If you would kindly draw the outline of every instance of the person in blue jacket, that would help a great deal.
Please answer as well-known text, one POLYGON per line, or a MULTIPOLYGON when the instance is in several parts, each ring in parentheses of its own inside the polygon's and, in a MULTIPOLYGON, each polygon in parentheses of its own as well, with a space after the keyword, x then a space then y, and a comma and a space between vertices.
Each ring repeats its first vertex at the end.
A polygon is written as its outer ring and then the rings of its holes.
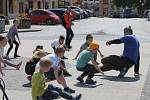
POLYGON ((135 74, 133 75, 139 75, 139 70, 140 56, 140 52, 139 47, 140 49, 140 45, 139 41, 135 35, 133 35, 133 30, 132 32, 131 26, 124 28, 124 36, 118 39, 110 40, 112 41, 107 41, 106 44, 108 46, 114 44, 120 44, 124 43, 124 47, 123 54, 120 56, 115 55, 111 55, 107 57, 104 57, 101 61, 103 65, 102 65, 100 69, 103 71, 115 70, 120 71, 119 75, 117 76, 120 77, 124 77, 124 76, 133 65, 135 65, 134 70, 135 74))

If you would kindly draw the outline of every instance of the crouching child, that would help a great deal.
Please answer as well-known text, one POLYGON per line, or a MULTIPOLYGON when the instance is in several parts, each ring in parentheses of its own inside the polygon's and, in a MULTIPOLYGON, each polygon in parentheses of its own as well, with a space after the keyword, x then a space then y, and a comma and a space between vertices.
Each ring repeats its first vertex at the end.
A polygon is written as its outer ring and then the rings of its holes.
POLYGON ((96 61, 94 59, 94 53, 96 53, 99 48, 99 44, 97 43, 92 42, 87 49, 82 51, 79 55, 79 56, 77 60, 77 64, 76 66, 77 70, 83 72, 77 79, 78 81, 82 83, 84 82, 83 78, 87 76, 87 78, 85 82, 87 84, 96 84, 96 81, 95 81, 91 79, 95 76, 94 75, 97 71, 103 74, 100 69, 101 68, 98 68, 96 61), (91 60, 92 64, 89 63, 91 60))
POLYGON ((70 94, 62 90, 61 88, 57 87, 56 87, 53 85, 52 84, 46 85, 46 82, 50 82, 50 80, 46 80, 44 74, 46 72, 48 72, 52 65, 52 62, 50 60, 43 58, 41 60, 40 58, 39 65, 39 70, 33 74, 32 81, 32 100, 39 100, 39 98, 42 98, 44 100, 51 100, 56 99, 60 96, 68 100, 79 100, 81 98, 81 94, 78 95, 74 97, 70 94))

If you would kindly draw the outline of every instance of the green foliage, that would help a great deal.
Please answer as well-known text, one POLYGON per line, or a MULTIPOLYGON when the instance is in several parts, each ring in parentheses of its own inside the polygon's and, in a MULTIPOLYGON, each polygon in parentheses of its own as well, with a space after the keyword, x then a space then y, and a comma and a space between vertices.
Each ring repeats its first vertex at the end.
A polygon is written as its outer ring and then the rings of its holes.
MULTIPOLYGON (((130 7, 128 8, 134 7, 135 8, 140 6, 141 5, 140 0, 113 0, 114 5, 115 5, 119 8, 120 7, 124 7, 122 8, 126 7, 130 7)), ((146 0, 145 6, 146 5, 150 4, 150 0, 146 0)))

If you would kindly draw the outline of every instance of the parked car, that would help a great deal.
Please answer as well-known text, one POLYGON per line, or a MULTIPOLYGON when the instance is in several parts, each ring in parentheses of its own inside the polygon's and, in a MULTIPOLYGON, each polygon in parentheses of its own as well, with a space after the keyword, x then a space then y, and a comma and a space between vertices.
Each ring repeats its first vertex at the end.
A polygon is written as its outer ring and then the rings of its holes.
POLYGON ((143 17, 146 18, 148 17, 148 12, 149 14, 150 10, 145 10, 144 13, 143 17))
POLYGON ((43 23, 48 25, 55 24, 59 24, 60 22, 60 18, 52 12, 48 10, 39 9, 37 10, 33 10, 28 16, 27 14, 27 18, 30 18, 32 20, 32 24, 43 24, 43 23))
MULTIPOLYGON (((55 14, 62 20, 63 16, 67 9, 63 8, 59 8, 57 9, 49 9, 49 11, 53 12, 55 14)), ((75 18, 73 20, 81 19, 80 18, 80 13, 75 11, 72 12, 75 14, 75 18)))
POLYGON ((94 17, 94 12, 92 10, 84 9, 89 15, 89 17, 94 17))
POLYGON ((64 9, 49 9, 49 11, 53 12, 55 14, 62 20, 63 18, 63 16, 66 10, 64 9))
POLYGON ((124 9, 123 12, 123 18, 135 18, 139 16, 134 12, 133 13, 132 9, 128 8, 129 9, 124 9))
POLYGON ((83 9, 79 8, 81 7, 73 6, 62 6, 64 7, 60 7, 58 8, 63 8, 67 9, 69 7, 74 11, 79 12, 82 19, 84 18, 84 13, 83 9))
POLYGON ((90 14, 85 10, 83 10, 84 14, 84 19, 88 18, 89 16, 90 18, 90 14))
POLYGON ((112 18, 121 18, 121 16, 119 12, 116 12, 112 13, 112 18))
POLYGON ((150 11, 147 15, 147 20, 150 21, 150 11))
POLYGON ((7 16, 1 15, 0 14, 0 19, 4 19, 5 20, 5 24, 8 25, 9 25, 9 20, 7 16))

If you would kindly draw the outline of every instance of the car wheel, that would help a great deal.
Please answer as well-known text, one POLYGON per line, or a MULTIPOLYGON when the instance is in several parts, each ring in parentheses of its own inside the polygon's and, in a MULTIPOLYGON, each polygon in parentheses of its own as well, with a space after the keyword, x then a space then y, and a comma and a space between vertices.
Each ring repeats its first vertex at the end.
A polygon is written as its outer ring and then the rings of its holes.
POLYGON ((52 25, 54 23, 49 19, 47 19, 46 22, 47 25, 52 25))

